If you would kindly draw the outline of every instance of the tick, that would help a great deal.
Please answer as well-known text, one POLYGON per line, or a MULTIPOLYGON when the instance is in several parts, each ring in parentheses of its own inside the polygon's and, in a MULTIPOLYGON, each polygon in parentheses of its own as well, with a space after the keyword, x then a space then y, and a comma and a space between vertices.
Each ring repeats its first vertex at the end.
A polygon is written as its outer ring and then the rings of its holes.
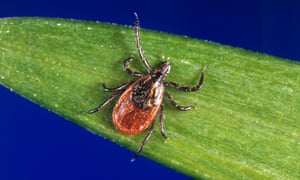
POLYGON ((114 127, 121 132, 128 135, 136 135, 147 129, 149 129, 145 137, 137 149, 134 156, 131 161, 134 161, 140 154, 144 146, 150 138, 153 132, 157 114, 159 111, 159 126, 161 135, 165 138, 167 137, 164 128, 164 106, 163 97, 166 97, 172 106, 181 111, 191 110, 192 106, 181 106, 177 104, 169 93, 165 91, 165 87, 169 87, 186 92, 198 91, 203 87, 204 79, 204 69, 202 70, 200 79, 197 85, 193 87, 185 87, 173 82, 168 82, 164 81, 170 71, 171 67, 170 63, 165 61, 161 63, 153 70, 145 57, 140 43, 139 32, 140 27, 137 13, 134 13, 136 19, 134 28, 136 47, 141 60, 146 68, 147 73, 145 75, 142 73, 133 71, 128 67, 130 62, 134 61, 134 57, 130 57, 124 61, 123 66, 124 71, 130 75, 138 78, 138 80, 126 82, 116 87, 109 88, 103 84, 104 92, 112 92, 112 95, 101 104, 99 106, 88 111, 90 115, 102 109, 116 97, 120 96, 113 110, 112 116, 114 127))

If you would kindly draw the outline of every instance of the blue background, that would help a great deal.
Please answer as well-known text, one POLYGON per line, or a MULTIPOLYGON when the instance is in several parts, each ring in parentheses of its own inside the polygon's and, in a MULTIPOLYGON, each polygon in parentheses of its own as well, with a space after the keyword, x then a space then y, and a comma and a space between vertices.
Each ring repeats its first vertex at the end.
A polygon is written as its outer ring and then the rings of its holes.
MULTIPOLYGON (((138 12, 141 20, 141 27, 213 41, 295 60, 300 60, 300 1, 253 0, 247 1, 222 1, 212 0, 208 1, 172 0, 159 1, 155 0, 141 2, 121 1, 110 0, 105 2, 87 0, 83 1, 64 1, 60 0, 38 1, 12 1, 0 3, 0 17, 31 16, 40 16, 66 18, 110 22, 121 24, 133 25, 134 19, 133 12, 138 12)), ((9 179, 52 179, 105 179, 109 178, 148 179, 156 178, 189 179, 187 177, 147 159, 140 157, 135 163, 131 163, 132 152, 120 147, 115 144, 96 136, 74 124, 32 103, 0 86, 0 179, 4 180, 9 179)))

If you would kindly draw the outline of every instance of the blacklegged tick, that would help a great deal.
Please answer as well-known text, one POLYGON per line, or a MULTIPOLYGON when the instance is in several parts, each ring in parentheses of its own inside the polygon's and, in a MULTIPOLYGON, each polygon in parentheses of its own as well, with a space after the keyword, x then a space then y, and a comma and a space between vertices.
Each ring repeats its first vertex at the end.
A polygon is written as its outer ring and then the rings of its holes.
POLYGON ((191 110, 192 106, 181 106, 176 103, 171 96, 165 89, 165 87, 171 87, 181 91, 190 92, 199 90, 203 87, 204 79, 204 70, 202 70, 200 79, 197 85, 193 87, 185 87, 173 82, 166 82, 164 81, 170 71, 171 67, 170 63, 165 61, 161 63, 153 70, 145 57, 140 43, 139 32, 139 19, 137 13, 134 13, 136 19, 134 28, 135 32, 135 38, 137 50, 143 63, 146 68, 147 74, 145 75, 139 72, 132 71, 128 66, 135 58, 130 57, 124 61, 123 66, 124 71, 133 76, 138 77, 138 80, 126 82, 116 87, 110 88, 107 87, 103 84, 104 91, 113 93, 110 97, 97 107, 88 111, 91 114, 100 110, 118 96, 120 96, 113 110, 112 117, 114 126, 124 134, 133 135, 139 134, 149 127, 149 130, 147 134, 136 151, 132 161, 134 161, 140 154, 144 146, 150 138, 154 129, 155 119, 158 111, 160 110, 159 119, 160 133, 161 131, 162 136, 166 138, 163 121, 164 119, 164 108, 163 97, 165 96, 168 101, 177 109, 183 111, 191 110))

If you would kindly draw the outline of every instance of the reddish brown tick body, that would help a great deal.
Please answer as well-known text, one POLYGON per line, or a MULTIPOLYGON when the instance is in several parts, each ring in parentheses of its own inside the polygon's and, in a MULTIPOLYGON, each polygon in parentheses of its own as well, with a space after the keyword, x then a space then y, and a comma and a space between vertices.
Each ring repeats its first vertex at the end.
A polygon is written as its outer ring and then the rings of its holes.
MULTIPOLYGON (((146 102, 140 103, 140 107, 132 98, 134 90, 138 87, 143 83, 148 82, 153 83, 150 74, 141 78, 129 86, 127 90, 122 94, 119 100, 116 104, 114 108, 112 116, 113 118, 113 122, 116 128, 125 134, 134 135, 138 134, 142 132, 153 122, 162 102, 164 86, 162 82, 153 81, 155 83, 150 85, 149 94, 147 94, 148 98, 145 98, 146 102)), ((140 97, 143 98, 145 97, 140 97)))
POLYGON ((160 110, 159 120, 160 130, 161 134, 166 138, 163 124, 164 114, 164 108, 163 97, 166 96, 167 100, 177 109, 183 111, 190 110, 192 106, 180 106, 174 101, 169 93, 165 91, 165 86, 174 88, 178 90, 188 92, 201 90, 204 80, 204 70, 202 71, 200 79, 198 83, 195 87, 185 87, 173 82, 166 82, 164 81, 170 71, 171 67, 170 63, 166 62, 163 62, 156 67, 153 72, 147 60, 144 56, 140 43, 139 34, 139 20, 137 14, 135 13, 136 18, 135 29, 135 38, 138 52, 142 61, 146 68, 147 72, 146 76, 138 72, 134 72, 128 68, 129 63, 134 60, 132 56, 123 62, 123 67, 126 72, 131 75, 140 78, 137 80, 124 83, 122 85, 112 88, 107 88, 103 83, 104 90, 107 92, 112 92, 114 94, 97 107, 88 111, 91 114, 100 110, 118 96, 120 97, 113 110, 112 117, 116 129, 125 134, 132 135, 138 134, 149 128, 148 132, 141 144, 138 148, 132 160, 133 161, 138 157, 144 146, 150 138, 153 132, 155 120, 158 111, 160 110))

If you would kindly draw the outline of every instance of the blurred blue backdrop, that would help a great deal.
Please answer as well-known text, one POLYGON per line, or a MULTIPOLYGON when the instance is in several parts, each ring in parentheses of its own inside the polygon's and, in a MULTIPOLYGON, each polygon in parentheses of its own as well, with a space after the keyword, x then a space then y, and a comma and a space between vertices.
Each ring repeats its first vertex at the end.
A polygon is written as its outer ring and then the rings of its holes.
MULTIPOLYGON (((0 17, 33 16, 68 18, 96 21, 112 22, 120 24, 133 25, 134 19, 133 12, 139 12, 142 28, 146 28, 156 30, 208 40, 295 60, 300 60, 300 1, 255 0, 247 1, 234 0, 230 1, 212 0, 208 1, 190 0, 158 0, 138 2, 124 0, 120 1, 112 0, 103 2, 87 0, 83 1, 64 1, 60 0, 44 1, 12 1, 0 2, 0 17)), ((50 179, 114 179, 118 178, 135 179, 165 178, 180 179, 189 179, 187 177, 147 159, 140 157, 135 163, 131 163, 132 152, 120 147, 115 144, 96 136, 74 124, 30 102, 0 86, 0 176, 0 180, 13 179, 41 179, 45 180, 50 179)))

